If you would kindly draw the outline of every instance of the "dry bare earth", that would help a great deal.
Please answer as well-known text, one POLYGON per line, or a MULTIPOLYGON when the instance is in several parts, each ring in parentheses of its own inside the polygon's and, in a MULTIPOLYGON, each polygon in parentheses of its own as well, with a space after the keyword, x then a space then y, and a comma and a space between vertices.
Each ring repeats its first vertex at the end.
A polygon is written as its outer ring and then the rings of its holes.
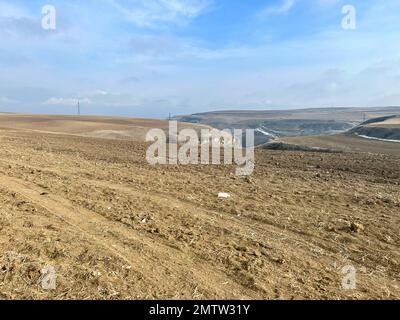
POLYGON ((360 137, 353 134, 345 134, 315 136, 293 137, 286 137, 275 140, 274 142, 280 142, 291 145, 306 146, 306 147, 328 149, 335 151, 347 152, 351 153, 355 152, 360 153, 386 154, 400 156, 400 143, 372 140, 360 137))
POLYGON ((346 152, 357 152, 383 154, 387 154, 400 155, 400 143, 395 141, 400 137, 400 117, 393 117, 383 118, 372 119, 362 125, 358 126, 346 133, 331 135, 309 136, 289 137, 285 137, 277 139, 273 142, 281 142, 285 144, 317 148, 327 149, 346 152), (379 139, 386 139, 386 141, 382 140, 376 140, 379 139))
MULTIPOLYGON (((22 114, 0 114, 0 129, 23 130, 23 131, 59 134, 63 134, 101 138, 124 140, 137 141, 144 142, 147 133, 150 129, 159 128, 168 131, 168 121, 149 119, 139 119, 119 117, 91 116, 38 115, 22 114)), ((186 123, 180 123, 180 128, 192 128, 198 130, 202 128, 207 128, 207 126, 198 125, 186 123)))
POLYGON ((256 171, 250 179, 235 178, 233 166, 149 166, 144 159, 146 145, 138 142, 3 129, 0 133, 0 200, 0 297, 4 299, 22 298, 51 299, 154 299, 158 298, 175 299, 251 298, 258 299, 387 299, 400 299, 400 238, 399 234, 400 220, 400 156, 391 155, 355 154, 320 154, 258 150, 256 171), (40 284, 41 270, 46 265, 55 266, 57 273, 57 290, 43 290, 40 284), (341 288, 342 275, 340 271, 347 264, 357 268, 357 289, 348 291, 341 288), (365 231, 352 232, 349 225, 354 222, 363 224, 365 231), (217 199, 218 191, 231 193, 231 199, 217 199))
POLYGON ((379 122, 370 124, 368 126, 382 127, 391 128, 399 128, 400 126, 400 117, 392 117, 394 118, 390 118, 384 121, 379 122))

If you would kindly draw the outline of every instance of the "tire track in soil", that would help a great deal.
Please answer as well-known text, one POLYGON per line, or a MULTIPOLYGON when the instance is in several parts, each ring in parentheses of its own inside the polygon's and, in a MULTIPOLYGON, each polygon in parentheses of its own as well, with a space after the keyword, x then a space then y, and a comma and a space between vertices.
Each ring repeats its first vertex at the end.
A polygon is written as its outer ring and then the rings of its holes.
MULTIPOLYGON (((271 248, 269 242, 267 246, 274 250, 281 245, 276 243, 295 244, 294 248, 289 255, 293 257, 298 256, 302 253, 308 255, 312 248, 319 248, 330 249, 329 240, 313 236, 314 240, 319 242, 319 246, 315 245, 304 239, 297 232, 272 223, 254 223, 253 219, 243 217, 239 219, 228 214, 219 212, 209 209, 200 207, 196 204, 189 201, 174 198, 162 192, 157 193, 153 192, 144 192, 138 191, 128 186, 113 183, 101 180, 94 180, 80 177, 80 182, 94 187, 109 188, 114 190, 136 198, 149 197, 148 201, 155 202, 167 210, 173 208, 174 204, 178 204, 181 210, 191 212, 192 218, 199 221, 208 222, 210 226, 216 226, 223 230, 227 230, 234 233, 236 238, 240 237, 243 241, 249 241, 253 244, 258 242, 263 243, 266 238, 273 239, 275 245, 271 248), (250 235, 256 233, 258 240, 250 235)), ((41 167, 41 171, 45 170, 61 178, 65 175, 65 177, 72 175, 68 170, 56 171, 52 169, 41 167)), ((330 256, 325 259, 321 259, 312 263, 318 265, 318 269, 324 269, 332 263, 330 256)), ((260 296, 265 289, 261 287, 246 288, 247 293, 252 296, 260 296)), ((196 261, 197 270, 202 263, 194 252, 187 251, 181 258, 188 257, 196 261)), ((145 236, 158 243, 164 243, 165 247, 172 248, 165 239, 156 238, 151 235, 145 236)), ((271 256, 265 257, 269 260, 275 261, 280 258, 273 251, 271 256)), ((221 273, 229 279, 234 276, 222 268, 221 273)), ((222 267, 212 261, 208 261, 215 268, 222 267)), ((40 168, 30 165, 23 165, 32 169, 38 169, 40 168)), ((336 253, 328 251, 329 255, 336 253)), ((156 258, 153 263, 158 263, 156 258)), ((9 162, 6 159, 0 161, 9 162)), ((240 241, 236 243, 240 246, 240 241)))
MULTIPOLYGON (((284 241, 288 244, 293 242, 297 252, 292 252, 298 255, 300 250, 307 254, 312 249, 322 249, 330 255, 338 254, 340 250, 332 251, 332 245, 338 246, 338 243, 326 238, 313 234, 306 235, 314 241, 304 239, 304 232, 299 231, 279 224, 272 221, 264 221, 261 223, 249 217, 243 216, 239 219, 224 212, 218 212, 209 208, 199 207, 198 204, 194 203, 189 200, 179 199, 172 197, 165 192, 159 191, 157 193, 148 191, 144 192, 136 190, 131 187, 102 180, 97 180, 80 177, 80 182, 96 187, 109 188, 122 193, 136 197, 149 197, 148 201, 156 202, 167 209, 174 207, 174 203, 192 213, 197 220, 206 221, 211 225, 215 225, 224 230, 232 232, 244 239, 254 242, 254 238, 250 236, 253 232, 265 238, 284 241)), ((61 178, 71 176, 71 172, 67 170, 54 170, 50 168, 38 167, 24 164, 18 161, 12 161, 0 159, 1 161, 12 164, 22 165, 31 169, 41 170, 45 170, 61 178)), ((166 240, 160 239, 154 239, 159 242, 166 240)))
POLYGON ((199 289, 206 292, 207 296, 245 298, 257 295, 236 283, 226 275, 206 268, 198 261, 193 261, 185 254, 168 246, 162 245, 149 238, 145 238, 133 230, 119 223, 111 221, 95 212, 77 206, 66 199, 53 194, 41 196, 46 190, 23 180, 0 175, 0 184, 5 188, 20 195, 36 205, 41 207, 82 233, 98 245, 103 247, 129 264, 140 274, 155 287, 165 284, 167 275, 171 275, 171 281, 167 281, 168 291, 185 291, 185 297, 193 294, 193 287, 188 287, 186 283, 198 283, 199 289), (144 245, 147 252, 136 252, 131 249, 127 248, 126 242, 144 245), (145 272, 138 265, 145 266, 149 271, 145 272), (183 283, 175 284, 176 279, 180 279, 183 283), (168 262, 168 266, 162 265, 160 261, 168 262), (226 290, 221 288, 221 284, 225 284, 226 290))

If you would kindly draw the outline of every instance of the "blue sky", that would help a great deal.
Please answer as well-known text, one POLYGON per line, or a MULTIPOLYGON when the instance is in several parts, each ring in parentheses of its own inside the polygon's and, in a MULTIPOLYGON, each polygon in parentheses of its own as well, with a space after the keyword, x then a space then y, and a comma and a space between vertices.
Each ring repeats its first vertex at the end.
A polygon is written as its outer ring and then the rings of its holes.
POLYGON ((0 0, 0 111, 69 114, 75 112, 76 100, 80 100, 84 113, 158 117, 167 117, 168 113, 181 114, 224 109, 270 109, 312 107, 400 105, 400 1, 396 0, 270 0, 75 0, 0 0), (56 7, 57 19, 56 31, 43 30, 41 26, 42 8, 46 3, 56 7), (357 26, 355 30, 343 30, 342 25, 343 5, 352 5, 356 8, 357 26))

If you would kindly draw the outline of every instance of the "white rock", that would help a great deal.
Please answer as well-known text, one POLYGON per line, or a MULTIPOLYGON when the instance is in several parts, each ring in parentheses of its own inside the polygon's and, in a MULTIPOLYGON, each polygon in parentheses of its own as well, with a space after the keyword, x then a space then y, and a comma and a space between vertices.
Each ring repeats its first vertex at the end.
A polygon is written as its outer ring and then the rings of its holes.
POLYGON ((230 198, 231 197, 230 194, 226 193, 219 193, 218 196, 218 198, 230 198))

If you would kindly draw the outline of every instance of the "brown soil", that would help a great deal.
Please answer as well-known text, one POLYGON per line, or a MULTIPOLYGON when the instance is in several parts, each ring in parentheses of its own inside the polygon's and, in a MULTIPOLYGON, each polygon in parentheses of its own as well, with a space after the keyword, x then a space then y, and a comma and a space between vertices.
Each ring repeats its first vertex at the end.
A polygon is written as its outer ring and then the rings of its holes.
POLYGON ((396 118, 391 118, 381 122, 374 123, 368 124, 368 126, 377 127, 397 128, 399 128, 400 126, 400 117, 394 117, 396 118))
POLYGON ((136 142, 30 132, 2 130, 0 137, 0 299, 47 299, 228 299, 400 299, 400 293, 400 156, 365 154, 323 154, 258 150, 255 174, 250 178, 234 177, 235 166, 149 166, 144 159, 146 145, 136 142), (341 289, 341 267, 352 264, 357 270, 357 290, 341 289), (41 271, 47 264, 57 270, 57 290, 43 290, 40 284, 41 271), (218 199, 218 192, 227 192, 232 196, 228 199, 218 199))
MULTIPOLYGON (((43 133, 62 134, 85 136, 98 138, 117 139, 122 139, 134 141, 144 142, 147 133, 150 129, 157 128, 168 130, 169 121, 152 119, 141 119, 118 117, 92 116, 36 115, 24 114, 0 114, 0 129, 7 129, 39 132, 43 133)), ((202 125, 193 124, 187 123, 180 123, 180 128, 193 128, 197 130, 208 127, 202 125)))
POLYGON ((335 151, 364 153, 379 154, 386 154, 400 156, 400 144, 395 142, 388 142, 368 139, 356 136, 355 134, 344 134, 327 135, 317 136, 286 137, 277 139, 276 142, 280 142, 288 144, 317 148, 329 149, 335 151))

